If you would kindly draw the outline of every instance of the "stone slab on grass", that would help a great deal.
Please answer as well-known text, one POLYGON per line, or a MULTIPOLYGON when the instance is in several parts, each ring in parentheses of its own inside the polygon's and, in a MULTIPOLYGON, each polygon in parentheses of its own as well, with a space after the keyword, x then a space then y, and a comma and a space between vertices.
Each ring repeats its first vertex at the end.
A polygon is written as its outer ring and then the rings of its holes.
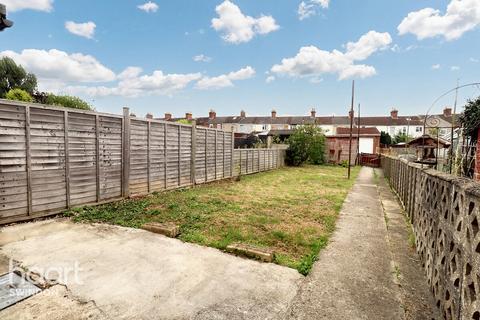
POLYGON ((226 251, 231 253, 257 259, 266 262, 273 262, 274 256, 274 251, 270 249, 266 248, 261 248, 250 245, 239 243, 235 243, 227 246, 226 251))
POLYGON ((180 233, 180 229, 178 225, 167 223, 147 223, 142 226, 142 229, 155 233, 161 234, 166 236, 169 237, 173 238, 177 237, 180 233))

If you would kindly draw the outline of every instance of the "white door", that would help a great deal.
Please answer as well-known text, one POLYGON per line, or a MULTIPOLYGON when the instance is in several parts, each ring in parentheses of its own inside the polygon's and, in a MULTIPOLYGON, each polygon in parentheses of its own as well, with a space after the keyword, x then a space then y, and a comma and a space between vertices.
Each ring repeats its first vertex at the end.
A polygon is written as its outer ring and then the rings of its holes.
POLYGON ((360 138, 359 151, 361 153, 369 153, 371 154, 375 152, 374 147, 374 138, 360 138))

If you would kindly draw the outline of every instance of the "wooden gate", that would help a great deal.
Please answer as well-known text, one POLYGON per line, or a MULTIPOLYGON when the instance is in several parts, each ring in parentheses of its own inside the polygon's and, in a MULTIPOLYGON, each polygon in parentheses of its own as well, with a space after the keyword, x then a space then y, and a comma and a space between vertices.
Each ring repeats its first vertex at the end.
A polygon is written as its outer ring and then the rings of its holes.
POLYGON ((360 153, 359 157, 360 161, 359 161, 361 166, 363 166, 376 167, 374 168, 380 167, 380 156, 376 154, 362 153, 360 153))

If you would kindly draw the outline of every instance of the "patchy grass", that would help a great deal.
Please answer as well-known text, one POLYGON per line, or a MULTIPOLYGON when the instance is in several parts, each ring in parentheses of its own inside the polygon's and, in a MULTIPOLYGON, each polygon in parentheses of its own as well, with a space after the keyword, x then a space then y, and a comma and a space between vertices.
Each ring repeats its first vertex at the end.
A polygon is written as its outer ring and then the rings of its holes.
POLYGON ((346 169, 338 166, 305 166, 296 168, 286 168, 242 177, 240 182, 225 181, 202 185, 192 188, 153 194, 139 199, 131 199, 103 205, 70 210, 65 214, 72 217, 75 222, 100 222, 136 228, 147 222, 172 222, 180 225, 181 234, 179 238, 184 241, 196 243, 221 249, 234 242, 240 242, 274 249, 276 253, 275 263, 294 268, 304 275, 308 274, 320 250, 327 245, 329 237, 334 230, 336 219, 347 193, 360 169, 352 168, 352 180, 346 180, 346 169))

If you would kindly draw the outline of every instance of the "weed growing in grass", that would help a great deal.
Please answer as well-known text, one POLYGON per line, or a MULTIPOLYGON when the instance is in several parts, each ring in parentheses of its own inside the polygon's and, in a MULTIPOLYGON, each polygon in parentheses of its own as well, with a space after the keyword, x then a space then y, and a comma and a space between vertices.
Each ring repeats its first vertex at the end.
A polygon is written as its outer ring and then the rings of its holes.
MULTIPOLYGON (((275 263, 297 269, 302 274, 308 274, 321 249, 327 245, 329 237, 334 230, 336 219, 346 196, 355 179, 347 180, 344 168, 336 166, 308 166, 281 169, 242 177, 241 181, 222 181, 192 188, 153 194, 142 198, 125 200, 108 204, 71 210, 65 213, 77 222, 99 222, 137 228, 146 222, 174 223, 180 226, 180 240, 217 248, 223 250, 231 243, 239 242, 272 249, 276 252, 275 263)), ((359 173, 359 168, 352 168, 353 178, 359 173)))

